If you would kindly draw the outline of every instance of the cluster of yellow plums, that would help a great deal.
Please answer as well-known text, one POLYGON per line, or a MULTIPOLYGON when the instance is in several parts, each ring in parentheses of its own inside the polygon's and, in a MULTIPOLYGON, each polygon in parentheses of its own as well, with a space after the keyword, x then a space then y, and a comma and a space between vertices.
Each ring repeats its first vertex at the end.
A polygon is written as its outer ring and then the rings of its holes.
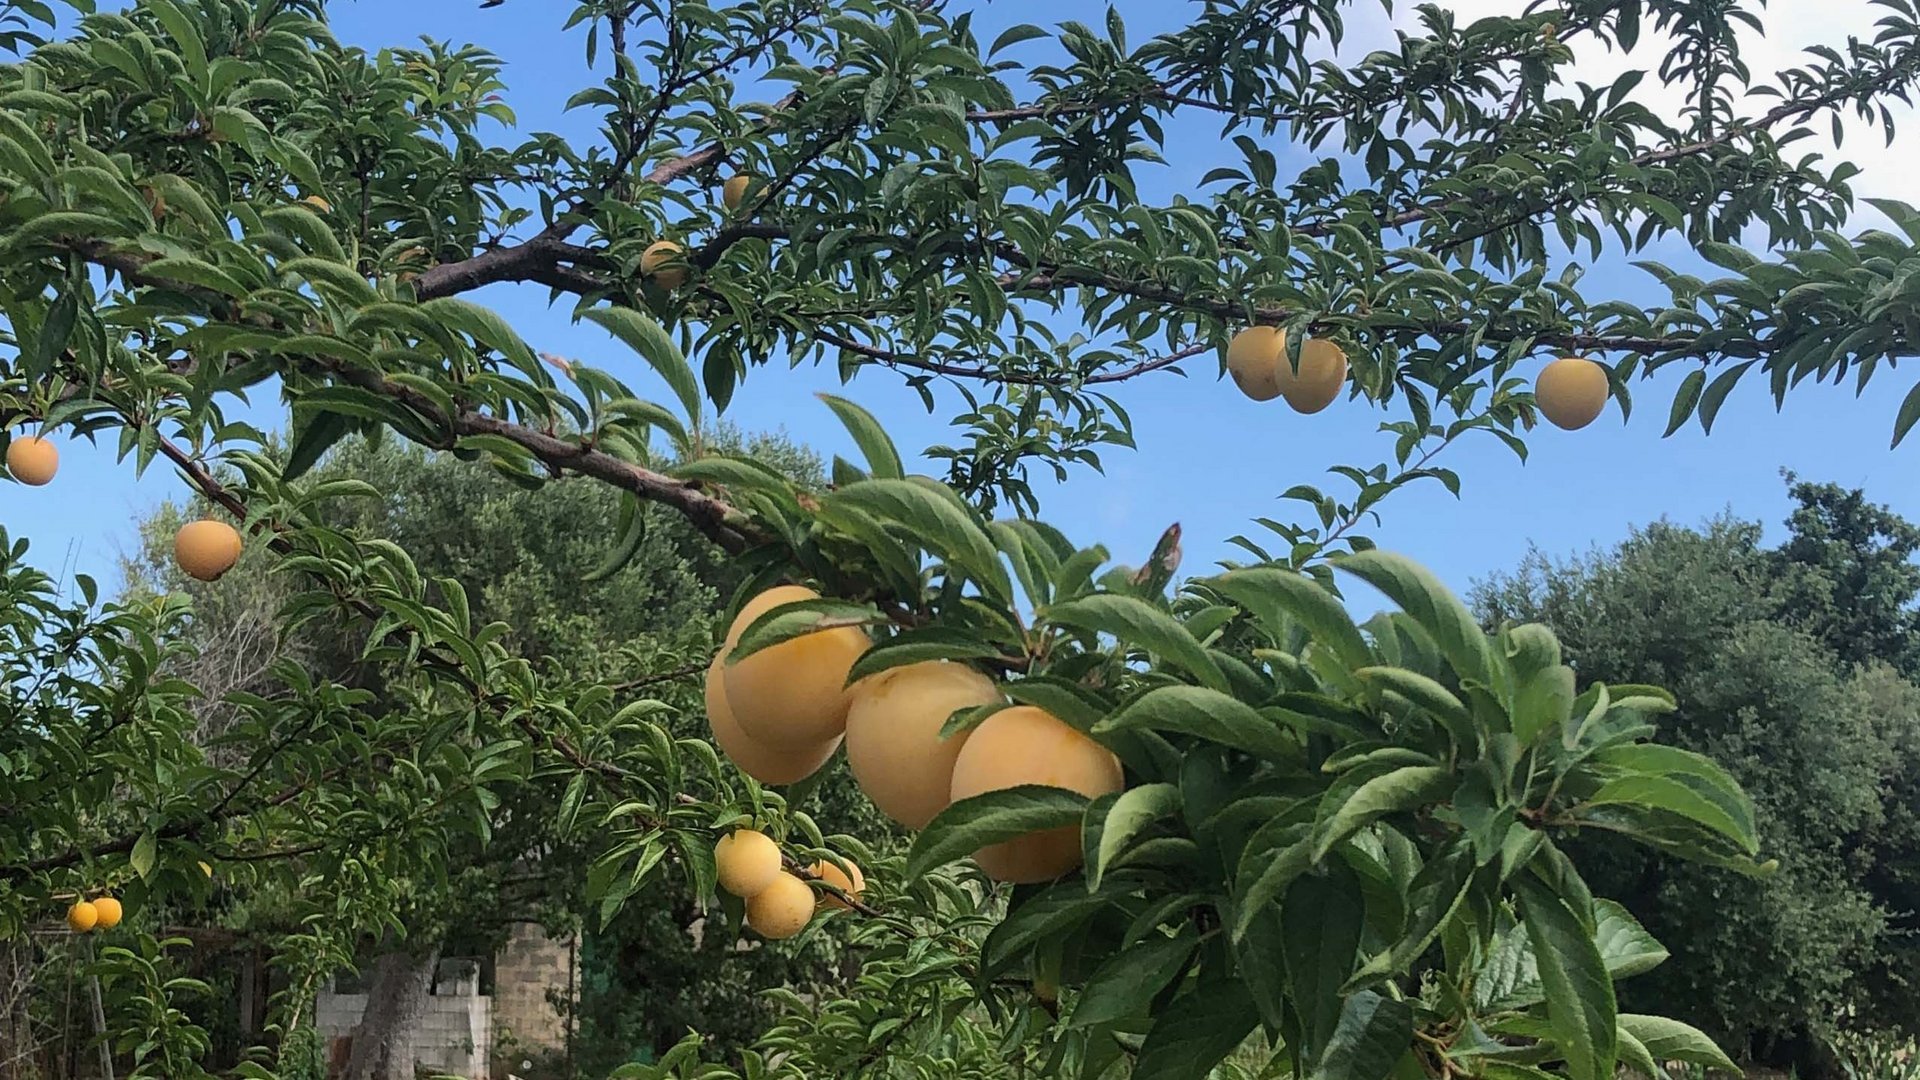
MULTIPOLYGON (((237 562, 243 550, 243 541, 238 531, 222 521, 207 519, 190 522, 176 533, 174 548, 176 562, 185 573, 199 580, 211 582, 219 578, 237 562)), ((19 434, 10 441, 6 455, 7 469, 14 479, 29 486, 44 486, 53 480, 58 470, 59 456, 57 448, 46 438, 19 434)))
MULTIPOLYGON (((1309 339, 1301 344, 1297 368, 1287 356, 1288 340, 1284 330, 1268 326, 1255 326, 1240 331, 1230 340, 1226 361, 1228 372, 1242 392, 1257 402, 1283 397, 1293 409, 1304 414, 1316 413, 1327 407, 1338 395, 1348 376, 1348 357, 1338 345, 1326 339, 1309 339)), ((1555 426, 1568 430, 1582 429, 1601 414, 1609 397, 1608 375, 1600 364, 1584 358, 1561 358, 1548 363, 1536 379, 1535 400, 1540 412, 1555 426)))
POLYGON ((71 905, 66 916, 67 925, 74 933, 85 933, 95 930, 110 930, 121 922, 123 914, 122 904, 112 896, 101 896, 90 900, 82 899, 71 905))
MULTIPOLYGON (((874 806, 906 828, 921 829, 951 802, 1027 784, 1062 788, 1090 798, 1121 789, 1124 780, 1119 759, 1085 734, 1042 709, 1025 705, 1000 708, 970 729, 942 738, 941 730, 956 710, 1006 703, 993 679, 962 663, 936 659, 887 669, 848 685, 850 669, 872 644, 863 630, 843 626, 813 631, 728 663, 727 657, 748 625, 777 606, 818 598, 816 591, 785 584, 760 593, 744 604, 709 668, 704 691, 714 743, 744 772, 767 785, 792 784, 813 774, 844 744, 851 773, 874 806)), ((1078 825, 1037 831, 981 849, 973 857, 989 878, 1016 883, 1048 882, 1080 866, 1082 855, 1078 825)), ((783 894, 798 901, 800 892, 782 883, 783 894)), ((760 856, 762 868, 779 852, 760 856)))
MULTIPOLYGON (((714 850, 717 883, 722 888, 746 901, 746 923, 759 934, 772 939, 786 939, 800 932, 811 920, 816 910, 816 895, 805 879, 787 869, 779 846, 765 834, 751 829, 738 829, 721 838, 714 850)), ((809 875, 839 891, 825 895, 827 905, 850 910, 864 892, 864 875, 849 859, 816 861, 809 875)))

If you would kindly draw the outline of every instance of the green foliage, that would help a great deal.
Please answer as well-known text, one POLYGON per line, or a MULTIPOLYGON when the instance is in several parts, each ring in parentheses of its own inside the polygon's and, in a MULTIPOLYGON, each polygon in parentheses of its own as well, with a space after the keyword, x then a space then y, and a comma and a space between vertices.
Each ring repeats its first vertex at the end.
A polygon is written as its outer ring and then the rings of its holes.
POLYGON ((1656 721, 1663 738, 1720 760, 1754 798, 1757 834, 1782 865, 1780 874, 1760 881, 1678 861, 1598 837, 1584 838, 1570 849, 1600 892, 1622 899, 1662 940, 1690 942, 1660 971, 1623 989, 1632 1007, 1689 1018, 1741 1052, 1784 1062, 1808 1054, 1810 1034, 1823 1033, 1843 1005, 1895 1026, 1912 1010, 1911 875, 1920 840, 1911 821, 1916 732, 1920 732, 1920 690, 1888 666, 1910 656, 1915 575, 1898 540, 1913 528, 1852 492, 1800 483, 1788 538, 1776 549, 1762 548, 1757 525, 1719 519, 1697 532, 1663 524, 1645 529, 1617 548, 1574 563, 1553 563, 1537 556, 1518 574, 1494 579, 1477 596, 1487 620, 1538 620, 1553 626, 1583 678, 1661 682, 1674 688, 1679 708, 1656 721), (1836 522, 1873 522, 1868 529, 1835 528, 1836 522))
MULTIPOLYGON (((57 893, 111 876, 131 900, 206 890, 197 859, 287 906, 278 1025, 299 1032, 302 996, 360 940, 436 934, 499 905, 503 868, 536 856, 558 903, 608 926, 674 869, 705 905, 714 831, 753 820, 802 864, 836 849, 866 860, 877 882, 849 932, 863 954, 857 992, 813 1005, 795 997, 737 1074, 1100 1075, 1124 1057, 1137 1077, 1196 1080, 1250 1045, 1311 1080, 1410 1080, 1422 1073, 1605 1080, 1619 1061, 1651 1070, 1654 1048, 1700 1065, 1725 1059, 1692 1028, 1620 1010, 1614 985, 1661 958, 1633 918, 1595 898, 1574 860, 1597 832, 1725 869, 1832 875, 1840 836, 1876 808, 1845 775, 1806 784, 1832 801, 1781 817, 1769 791, 1811 766, 1872 765, 1873 741, 1843 747, 1802 720, 1782 753, 1730 737, 1756 716, 1843 713, 1864 737, 1882 731, 1808 633, 1745 617, 1724 670, 1694 651, 1610 688, 1581 637, 1527 624, 1490 633, 1429 574, 1358 533, 1392 491, 1421 480, 1459 484, 1433 457, 1476 431, 1521 452, 1536 409, 1521 372, 1543 352, 1601 355, 1623 415, 1636 378, 1687 365, 1669 418, 1711 420, 1744 375, 1763 372, 1777 398, 1808 378, 1868 380, 1912 352, 1920 225, 1909 207, 1881 207, 1898 230, 1844 236, 1853 172, 1787 149, 1825 119, 1875 126, 1920 80, 1920 21, 1910 0, 1884 0, 1876 29, 1757 86, 1738 50, 1744 6, 1643 0, 1539 9, 1465 24, 1429 5, 1395 46, 1346 65, 1321 59, 1362 3, 1205 3, 1177 30, 1131 45, 1121 16, 977 40, 968 12, 918 0, 580 1, 589 70, 569 104, 603 120, 595 145, 517 134, 495 57, 439 43, 368 53, 332 39, 321 0, 145 0, 114 12, 82 12, 66 40, 6 29, 23 60, 0 69, 0 424, 103 439, 141 471, 160 457, 253 538, 232 596, 190 613, 169 591, 106 606, 64 603, 10 552, 6 742, 0 749, 29 809, 0 823, 0 933, 18 930, 57 893), (1138 796, 994 793, 950 807, 899 861, 822 831, 800 787, 776 794, 733 775, 684 715, 712 608, 782 579, 817 584, 826 602, 768 616, 762 642, 846 617, 907 653, 985 660, 1019 702, 1040 705, 1113 750, 1138 796), (1352 357, 1348 402, 1390 409, 1391 462, 1335 468, 1350 496, 1288 480, 1302 523, 1258 519, 1278 549, 1235 538, 1259 563, 1168 591, 1180 561, 1177 529, 1136 570, 1041 523, 1029 469, 1100 465, 1099 447, 1132 445, 1130 417, 1103 388, 1213 354, 1250 322, 1335 341, 1352 357), (908 381, 931 407, 958 400, 945 482, 905 475, 899 448, 850 397, 829 397, 868 466, 835 461, 830 488, 710 436, 741 380, 775 357, 908 381), (637 353, 673 400, 652 402, 608 372, 540 354, 472 292, 528 284, 637 353), (943 865, 1014 829, 1078 822, 1092 875, 994 891, 943 865), (1645 263, 1672 298, 1651 307, 1588 294, 1567 251, 1633 250, 1679 238, 1730 274, 1716 281, 1645 263), (477 507, 414 473, 338 477, 357 433, 450 454, 543 502, 488 489, 477 507), (1171 124, 1213 120, 1238 157, 1165 206, 1138 195, 1171 124), (1721 722, 1729 765, 1649 738, 1675 701, 1721 722), (1568 79, 1576 48, 1625 51, 1638 65, 1604 88, 1568 79), (1397 610, 1356 627, 1337 597, 1338 569, 1384 592, 1397 610), (1633 99, 1652 69, 1694 103, 1678 129, 1633 99), (228 415, 266 392, 287 405, 273 437, 228 415), (179 671, 232 655, 207 708, 179 671), (723 168, 757 181, 736 210, 709 195, 723 168), (740 101, 747 76, 786 93, 767 106, 740 101), (644 254, 665 237, 682 248, 666 276, 644 254), (208 652, 209 628, 246 642, 208 652)), ((684 1041, 651 1074, 727 1075, 684 1041)), ((12 0, 0 27, 48 25, 51 7, 12 0)), ((1887 532, 1839 503, 1821 511, 1858 534, 1887 532)), ((1895 419, 1896 443, 1920 414, 1916 390, 1895 419)), ((1873 913, 1823 909, 1830 934, 1873 913)))

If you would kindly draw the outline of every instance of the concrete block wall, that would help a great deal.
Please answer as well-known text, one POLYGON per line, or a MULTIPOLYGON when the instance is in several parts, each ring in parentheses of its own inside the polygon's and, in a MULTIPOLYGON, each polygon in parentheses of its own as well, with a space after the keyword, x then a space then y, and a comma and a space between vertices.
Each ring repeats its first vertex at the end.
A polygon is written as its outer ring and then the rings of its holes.
POLYGON ((511 1038, 519 1049, 563 1050, 567 1043, 568 1018, 554 1001, 567 1002, 577 983, 572 937, 550 938, 540 927, 517 923, 507 944, 495 955, 493 1017, 497 1037, 511 1038))
MULTIPOLYGON (((442 983, 439 993, 428 996, 414 1044, 418 1064, 452 1075, 481 1080, 489 1077, 493 1027, 491 999, 477 994, 471 977, 442 983)), ((365 1011, 367 994, 337 993, 327 989, 316 996, 315 1023, 331 1057, 335 1046, 349 1039, 365 1011)))

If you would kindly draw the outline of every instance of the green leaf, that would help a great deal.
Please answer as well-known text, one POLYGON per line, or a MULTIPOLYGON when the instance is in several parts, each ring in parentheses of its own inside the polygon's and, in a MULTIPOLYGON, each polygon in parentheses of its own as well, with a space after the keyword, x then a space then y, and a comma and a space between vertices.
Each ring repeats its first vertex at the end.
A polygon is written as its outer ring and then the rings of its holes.
POLYGON ((1687 374, 1677 390, 1671 408, 1667 427, 1662 438, 1671 436, 1681 428, 1692 414, 1701 397, 1705 384, 1706 378, 1704 369, 1695 369, 1687 374))
POLYGON ((669 333, 653 318, 630 308, 618 307, 595 307, 580 311, 580 316, 602 327, 646 360, 668 384, 686 410, 690 423, 701 415, 701 397, 697 378, 680 348, 669 333))
POLYGON ((1920 384, 1916 384, 1904 398, 1897 414, 1891 444, 1891 448, 1897 448, 1918 420, 1920 422, 1920 384))
POLYGON ((1622 804, 1665 811, 1687 818, 1735 842, 1749 855, 1757 853, 1758 845, 1750 815, 1743 817, 1721 794, 1683 774, 1643 772, 1632 772, 1608 780, 1584 802, 1583 807, 1622 804))
POLYGON ((197 28, 189 17, 171 0, 145 0, 144 6, 160 21, 179 49, 179 54, 189 75, 197 80, 208 70, 208 59, 205 45, 197 28))
POLYGON ((1622 1013, 1617 1018, 1619 1029, 1639 1041, 1655 1061, 1683 1061, 1740 1075, 1741 1071, 1722 1049, 1701 1031, 1680 1021, 1658 1016, 1622 1013))
POLYGON ((1368 780, 1348 794, 1338 787, 1329 792, 1329 799, 1343 799, 1317 830, 1312 856, 1315 863, 1321 862, 1333 847, 1363 827, 1389 814, 1410 810, 1445 799, 1453 790, 1457 779, 1452 770, 1439 766, 1407 766, 1368 780))
POLYGON ((1035 785, 1021 785, 954 802, 933 819, 915 838, 907 859, 906 875, 909 880, 920 878, 934 868, 972 854, 979 849, 1035 831, 1079 824, 1088 800, 1077 793, 1065 789, 1035 785))
MULTIPOLYGON (((1510 927, 1498 933, 1474 983, 1474 1003, 1484 1011, 1501 1011, 1532 1006, 1545 998, 1531 943, 1520 927, 1510 927)), ((1594 942, 1610 977, 1616 982, 1650 970, 1669 958, 1669 953, 1624 907, 1610 900, 1595 900, 1594 908, 1595 923, 1594 942)))
POLYGON ((1613 1080, 1616 1054, 1616 1004, 1612 981, 1596 945, 1576 911, 1535 876, 1522 873, 1512 880, 1522 906, 1522 917, 1544 989, 1548 1020, 1572 1080, 1613 1080))
POLYGON ((1292 883, 1282 904, 1281 925, 1290 929, 1283 939, 1283 960, 1294 1006, 1304 1030, 1304 1043, 1299 1049, 1313 1062, 1329 1048, 1345 1004, 1340 991, 1355 968, 1364 922, 1364 904, 1356 875, 1344 862, 1336 860, 1323 873, 1301 876, 1292 883))
POLYGON ((607 579, 626 566, 642 546, 647 532, 645 507, 636 496, 629 494, 622 499, 619 517, 620 538, 602 561, 582 575, 581 580, 586 583, 596 583, 607 579))
POLYGON ((1384 1080, 1405 1054, 1413 1038, 1413 1007, 1407 1002, 1386 997, 1372 990, 1362 990, 1349 995, 1342 1003, 1337 1026, 1317 1065, 1309 1075, 1310 1080, 1384 1080))
POLYGON ((1304 626, 1313 639, 1330 647, 1343 664, 1355 669, 1366 666, 1373 660, 1364 638, 1341 602, 1314 579, 1301 573, 1273 568, 1249 568, 1229 572, 1206 582, 1208 587, 1247 609, 1274 635, 1282 634, 1289 619, 1304 626))
POLYGON ((1376 549, 1342 556, 1332 561, 1335 568, 1360 578, 1387 596, 1430 635, 1461 679, 1475 681, 1504 699, 1508 692, 1499 676, 1488 639, 1469 609, 1429 571, 1408 559, 1376 549))
POLYGON ((1155 1020, 1135 1061, 1130 1080, 1195 1080, 1206 1075, 1241 1044, 1258 1023, 1258 1014, 1246 986, 1237 980, 1221 980, 1202 984, 1174 1000, 1155 1020))
POLYGON ((776 606, 762 613, 742 631, 736 643, 725 659, 726 665, 731 665, 755 653, 806 635, 830 629, 885 624, 889 620, 872 605, 829 598, 820 598, 792 602, 776 606))
POLYGON ((838 489, 821 499, 822 510, 830 515, 834 507, 846 505, 900 526, 918 542, 980 585, 991 596, 1004 601, 1012 599, 1011 583, 996 547, 965 504, 947 486, 906 479, 877 478, 838 489))
POLYGON ((1464 841, 1453 848, 1428 860, 1419 870, 1408 885, 1406 907, 1412 916, 1399 941, 1370 959, 1349 981, 1347 989, 1354 989, 1405 973, 1443 932, 1466 898, 1473 880, 1475 861, 1470 847, 1464 841))
POLYGON ((1522 746, 1530 746, 1541 734, 1560 734, 1570 714, 1577 694, 1574 670, 1567 665, 1555 665, 1535 672, 1517 688, 1510 716, 1513 734, 1522 746))
POLYGON ((298 478, 310 470, 331 447, 352 430, 353 420, 340 412, 295 410, 293 417, 294 434, 281 479, 290 481, 298 478))
POLYGON ((1139 598, 1116 593, 1099 593, 1048 606, 1039 614, 1048 622, 1092 632, 1109 634, 1123 642, 1141 647, 1197 677, 1208 687, 1224 693, 1229 688, 1224 675, 1205 650, 1186 628, 1165 611, 1139 598))
POLYGON ((899 454, 892 440, 872 414, 852 401, 832 395, 822 393, 817 395, 836 415, 847 429, 867 461, 869 474, 875 478, 902 479, 905 474, 899 454))
POLYGON ((861 679, 897 667, 932 661, 957 661, 992 658, 1000 655, 1000 649, 983 641, 974 633, 942 626, 930 626, 906 630, 874 646, 856 660, 849 671, 846 684, 851 685, 861 679))
POLYGON ((1098 887, 1106 869, 1148 826, 1179 811, 1181 800, 1179 789, 1173 784, 1154 783, 1141 785, 1122 792, 1111 803, 1101 825, 1097 851, 1086 867, 1087 886, 1090 891, 1098 887))
POLYGON ((1093 1026, 1145 1015, 1151 1002, 1183 969, 1197 942, 1190 930, 1175 937, 1154 936, 1113 954, 1088 978, 1066 1023, 1069 1028, 1093 1026))
POLYGON ((1471 714, 1458 697, 1436 680, 1405 668, 1376 666, 1357 669, 1354 674, 1366 682, 1397 693, 1435 718, 1452 736, 1456 745, 1469 750, 1478 745, 1478 734, 1471 714))
POLYGON ((499 353, 510 363, 526 374, 538 377, 543 370, 530 347, 496 311, 456 297, 428 300, 419 305, 421 310, 450 328, 499 353))
POLYGON ((1297 746, 1288 733, 1249 705, 1218 691, 1196 686, 1176 685, 1153 689, 1094 726, 1095 734, 1138 729, 1179 732, 1265 757, 1284 759, 1296 756, 1297 746))
POLYGON ((143 881, 149 878, 157 858, 157 839, 155 834, 150 831, 142 834, 131 850, 129 860, 131 867, 143 881))
POLYGON ((1057 939, 1088 920, 1111 902, 1108 896, 1090 895, 1076 887, 1055 887, 1016 905, 989 934, 981 947, 981 977, 990 979, 1024 958, 1038 946, 1057 939))

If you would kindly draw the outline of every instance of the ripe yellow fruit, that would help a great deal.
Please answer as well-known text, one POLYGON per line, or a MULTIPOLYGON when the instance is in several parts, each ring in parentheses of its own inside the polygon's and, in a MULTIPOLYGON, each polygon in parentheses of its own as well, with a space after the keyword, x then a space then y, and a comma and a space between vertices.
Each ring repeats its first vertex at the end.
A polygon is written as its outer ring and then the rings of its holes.
POLYGON ((1322 410, 1338 396, 1349 374, 1346 353, 1330 340, 1310 339, 1302 344, 1297 373, 1287 354, 1287 335, 1276 327, 1256 326, 1237 333, 1228 346, 1227 369, 1243 392, 1258 402, 1282 395, 1295 411, 1308 415, 1322 410))
POLYGON ((1584 358, 1560 358, 1549 363, 1538 376, 1535 389, 1535 399, 1540 411, 1551 423, 1565 430, 1577 430, 1591 423, 1603 411, 1609 396, 1608 374, 1600 364, 1584 358))
POLYGON ((122 904, 111 896, 99 898, 91 902, 97 917, 97 927, 104 930, 113 928, 121 922, 123 914, 122 904))
POLYGON ((765 745, 747 735, 740 727, 727 702, 721 655, 717 654, 708 670, 705 690, 706 706, 714 743, 740 770, 765 785, 777 786, 795 783, 817 772, 830 758, 842 741, 837 736, 815 745, 787 748, 765 745))
POLYGON ((722 196, 723 206, 730 211, 737 210, 743 203, 748 191, 752 178, 744 173, 729 178, 723 185, 722 196))
POLYGON ((71 930, 77 933, 85 933, 93 929, 99 920, 98 910, 94 904, 83 900, 73 904, 67 914, 67 922, 71 930))
MULTIPOLYGON (((854 900, 859 900, 864 890, 864 877, 858 866, 843 857, 841 860, 851 872, 851 878, 841 869, 840 865, 830 860, 820 860, 812 866, 812 873, 824 883, 839 889, 854 900)), ((822 898, 828 906, 843 910, 852 910, 852 906, 833 893, 822 893, 822 898)))
POLYGON ((960 663, 929 661, 891 669, 855 684, 845 726, 848 764, 859 786, 878 809, 903 826, 920 830, 948 804, 954 762, 971 733, 965 731, 943 740, 938 733, 955 710, 1001 701, 1000 693, 990 678, 960 663))
POLYGON ((749 829, 739 829, 721 838, 715 845, 714 853, 717 879, 720 887, 738 897, 749 898, 764 890, 782 871, 781 855, 777 845, 763 833, 749 829))
POLYGON ((1279 396, 1281 390, 1274 375, 1278 365, 1284 358, 1284 334, 1276 328, 1268 326, 1253 326, 1239 332, 1230 341, 1227 352, 1226 363, 1228 371, 1241 391, 1255 401, 1267 401, 1279 396))
POLYGON ((792 937, 804 929, 814 914, 816 903, 814 890, 804 881, 790 873, 782 872, 765 888, 746 901, 746 919, 748 926, 761 935, 770 939, 780 940, 792 937))
MULTIPOLYGON (((955 763, 950 793, 955 801, 1020 785, 1043 785, 1074 791, 1090 798, 1122 789, 1123 775, 1119 759, 1088 736, 1036 706, 1016 706, 993 714, 975 728, 955 763)), ((1035 832, 981 849, 973 856, 985 873, 996 880, 1018 883, 1036 883, 1052 880, 1078 867, 1082 861, 1080 827, 1076 824, 1035 832)))
MULTIPOLYGON (((843 735, 851 696, 844 684, 852 664, 871 645, 865 634, 856 627, 840 627, 806 634, 723 665, 726 701, 741 730, 755 741, 770 748, 818 747, 843 735)), ((743 632, 762 614, 784 604, 819 598, 813 590, 798 586, 778 586, 760 593, 745 604, 729 630, 722 656, 731 651, 743 632)))
POLYGON ((44 438, 22 435, 12 439, 6 451, 6 464, 9 472, 18 482, 32 486, 41 486, 50 482, 57 472, 59 455, 56 447, 44 438))
POLYGON ((183 571, 198 580, 210 582, 216 580, 235 564, 242 553, 243 545, 240 534, 225 522, 202 520, 185 525, 176 535, 175 546, 176 561, 183 571))
POLYGON ((688 280, 688 271, 684 264, 684 247, 672 241, 660 240, 649 245, 642 253, 640 268, 643 276, 650 277, 663 289, 672 290, 681 287, 688 280))

